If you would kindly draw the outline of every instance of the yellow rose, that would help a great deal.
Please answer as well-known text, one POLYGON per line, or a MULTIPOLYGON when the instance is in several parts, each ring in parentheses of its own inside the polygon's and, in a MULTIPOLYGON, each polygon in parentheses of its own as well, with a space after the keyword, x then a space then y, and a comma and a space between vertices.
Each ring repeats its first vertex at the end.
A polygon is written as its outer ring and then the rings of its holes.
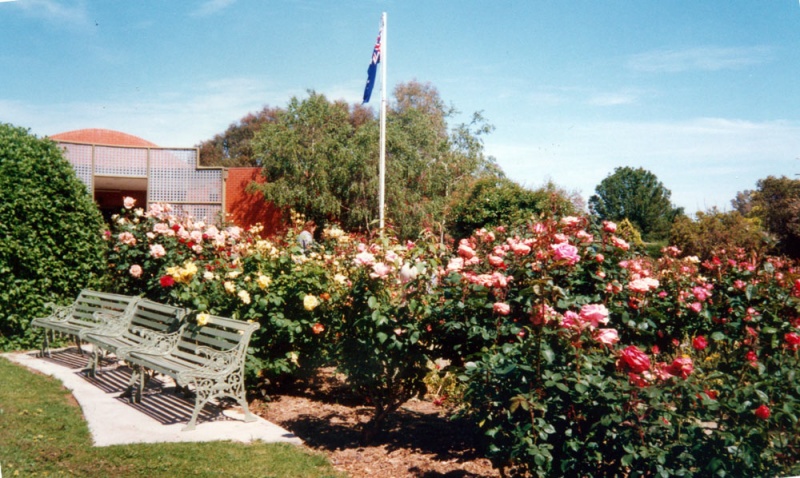
POLYGON ((320 303, 319 299, 315 296, 309 294, 304 297, 303 302, 304 307, 306 311, 311 311, 317 307, 320 303))
POLYGON ((234 294, 235 292, 235 285, 231 282, 226 280, 223 284, 225 291, 230 294, 234 294))
POLYGON ((259 275, 259 276, 256 281, 258 285, 261 289, 266 289, 271 283, 271 278, 267 276, 263 275, 259 275))
POLYGON ((196 318, 198 326, 203 326, 207 324, 210 316, 206 313, 199 313, 196 318))
POLYGON ((250 304, 251 300, 251 298, 247 290, 243 290, 239 291, 238 296, 243 303, 246 304, 250 304))

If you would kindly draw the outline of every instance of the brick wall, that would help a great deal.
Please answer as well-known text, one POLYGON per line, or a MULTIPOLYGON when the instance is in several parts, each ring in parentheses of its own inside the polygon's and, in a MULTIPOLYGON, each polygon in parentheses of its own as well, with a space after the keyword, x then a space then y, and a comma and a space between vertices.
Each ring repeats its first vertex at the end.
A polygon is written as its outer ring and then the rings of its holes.
POLYGON ((260 173, 261 168, 228 168, 227 172, 226 189, 226 207, 229 220, 240 227, 248 227, 258 223, 264 226, 262 236, 267 237, 283 231, 285 227, 281 219, 281 213, 279 209, 265 202, 262 195, 258 193, 251 193, 247 191, 247 187, 253 180, 260 183, 266 181, 260 173))

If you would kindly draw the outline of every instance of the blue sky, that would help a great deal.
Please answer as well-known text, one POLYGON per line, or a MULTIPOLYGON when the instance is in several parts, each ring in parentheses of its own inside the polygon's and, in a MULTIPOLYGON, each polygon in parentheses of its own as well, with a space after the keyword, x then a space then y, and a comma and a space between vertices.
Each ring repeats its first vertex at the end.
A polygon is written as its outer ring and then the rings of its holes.
MULTIPOLYGON (((305 97, 307 89, 354 103, 360 101, 381 12, 388 13, 388 87, 414 79, 435 85, 445 101, 464 113, 453 121, 465 121, 478 110, 496 127, 484 144, 510 178, 534 188, 549 180, 588 199, 599 182, 619 166, 642 167, 654 173, 672 193, 672 201, 690 213, 716 206, 727 211, 737 191, 756 188, 756 181, 769 175, 795 177, 800 171, 800 8, 798 0, 563 1, 325 0, 209 0, 187 1, 139 0, 0 0, 0 121, 30 128, 35 135, 44 136, 81 128, 108 128, 134 134, 164 146, 193 146, 226 129, 228 125, 266 105, 285 107, 292 96, 305 97)), ((370 104, 377 109, 377 87, 370 104)))

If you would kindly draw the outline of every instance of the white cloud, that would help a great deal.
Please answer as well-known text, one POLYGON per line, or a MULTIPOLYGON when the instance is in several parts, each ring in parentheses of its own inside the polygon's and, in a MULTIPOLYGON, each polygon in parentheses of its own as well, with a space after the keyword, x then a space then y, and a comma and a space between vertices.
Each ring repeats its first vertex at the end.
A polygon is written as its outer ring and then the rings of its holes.
POLYGON ((74 27, 84 27, 91 24, 87 10, 85 0, 81 0, 76 2, 60 2, 56 0, 24 0, 16 3, 27 15, 53 23, 59 26, 74 27))
POLYGON ((588 101, 589 104, 597 106, 615 106, 635 103, 638 99, 638 95, 633 93, 602 93, 592 96, 588 101))
POLYGON ((206 0, 199 8, 192 13, 193 16, 207 16, 212 15, 224 9, 233 4, 237 0, 206 0))
POLYGON ((6 119, 16 125, 30 128, 37 136, 46 136, 76 129, 91 128, 103 128, 117 130, 132 134, 166 147, 190 147, 221 132, 248 113, 257 111, 266 105, 284 107, 291 96, 304 97, 304 89, 285 88, 250 78, 224 78, 208 82, 193 88, 179 89, 153 96, 141 96, 106 100, 100 99, 87 102, 68 102, 43 105, 0 100, 0 109, 6 119))
POLYGON ((719 47, 709 46, 691 48, 679 50, 668 49, 651 51, 631 56, 626 65, 633 70, 649 72, 663 72, 674 73, 693 70, 710 71, 737 69, 770 61, 772 52, 771 48, 765 46, 743 47, 719 47))

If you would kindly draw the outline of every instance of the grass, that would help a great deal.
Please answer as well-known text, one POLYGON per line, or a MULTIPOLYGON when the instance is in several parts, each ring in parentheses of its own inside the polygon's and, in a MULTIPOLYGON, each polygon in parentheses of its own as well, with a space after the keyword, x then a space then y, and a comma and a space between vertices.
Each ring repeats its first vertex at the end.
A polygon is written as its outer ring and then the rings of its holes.
POLYGON ((294 445, 257 443, 247 444, 228 442, 143 444, 93 447, 87 424, 82 417, 81 410, 69 393, 56 379, 31 372, 0 357, 0 462, 0 473, 5 477, 113 476, 128 477, 192 476, 197 477, 294 477, 303 478, 344 477, 331 467, 325 456, 294 445))

